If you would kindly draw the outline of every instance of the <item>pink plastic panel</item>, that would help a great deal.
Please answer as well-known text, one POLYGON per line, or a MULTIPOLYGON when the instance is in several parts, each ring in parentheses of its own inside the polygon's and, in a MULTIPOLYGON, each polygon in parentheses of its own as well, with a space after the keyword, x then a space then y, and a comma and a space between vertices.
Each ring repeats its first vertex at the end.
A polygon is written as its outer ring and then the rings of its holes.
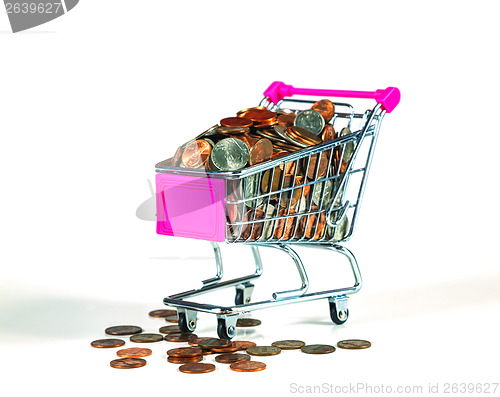
POLYGON ((204 178, 180 175, 157 173, 156 178, 157 229, 158 234, 199 239, 210 241, 224 241, 225 237, 225 181, 221 179, 204 178))

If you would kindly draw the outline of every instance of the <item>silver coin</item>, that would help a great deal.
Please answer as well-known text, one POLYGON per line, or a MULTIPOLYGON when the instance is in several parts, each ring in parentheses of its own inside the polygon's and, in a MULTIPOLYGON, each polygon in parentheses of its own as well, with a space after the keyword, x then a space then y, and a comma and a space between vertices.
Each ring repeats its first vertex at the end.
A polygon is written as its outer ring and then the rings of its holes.
MULTIPOLYGON (((266 240, 272 237, 272 232, 275 221, 268 221, 264 223, 264 229, 262 235, 262 239, 266 240)), ((267 205, 266 214, 265 218, 272 218, 275 210, 275 208, 273 205, 269 204, 267 205)))
POLYGON ((233 138, 225 138, 218 142, 214 147, 211 153, 211 159, 213 164, 218 170, 225 171, 232 171, 244 168, 248 162, 249 150, 245 143, 239 139, 233 138))
POLYGON ((315 184, 313 190, 312 195, 312 199, 313 203, 319 207, 320 203, 322 204, 321 209, 328 208, 332 200, 333 184, 334 184, 333 180, 327 180, 327 181, 315 184), (323 196, 323 202, 320 201, 323 196))
POLYGON ((287 129, 287 127, 278 124, 273 127, 275 132, 286 142, 294 146, 301 148, 307 148, 310 146, 295 140, 286 134, 285 132, 287 129))
MULTIPOLYGON (((355 144, 352 141, 345 144, 343 154, 342 161, 348 163, 350 160, 353 154, 355 148, 355 144)), ((341 131, 339 135, 339 137, 343 137, 348 135, 351 134, 351 129, 350 131, 349 127, 344 127, 341 131)))
POLYGON ((318 136, 321 134, 325 126, 325 121, 323 117, 320 113, 315 110, 311 109, 307 109, 299 112, 296 117, 294 121, 294 125, 305 129, 318 136))
MULTIPOLYGON (((259 184, 259 174, 249 175, 245 180, 245 199, 249 199, 257 196, 261 194, 259 184)), ((246 205, 251 208, 255 208, 263 203, 263 199, 262 197, 255 200, 244 201, 246 205)))
POLYGON ((347 234, 349 229, 349 221, 347 215, 345 215, 338 226, 336 227, 334 235, 334 240, 337 241, 343 240, 347 234))

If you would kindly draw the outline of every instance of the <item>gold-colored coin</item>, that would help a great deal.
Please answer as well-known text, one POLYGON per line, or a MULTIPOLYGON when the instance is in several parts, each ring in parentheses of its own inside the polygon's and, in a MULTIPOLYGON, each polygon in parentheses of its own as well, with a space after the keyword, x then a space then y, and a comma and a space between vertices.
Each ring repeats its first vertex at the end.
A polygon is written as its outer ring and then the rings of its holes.
POLYGON ((260 356, 270 356, 279 354, 281 351, 281 349, 277 347, 273 346, 256 346, 247 349, 246 352, 247 353, 251 355, 260 356))
POLYGON ((305 346, 305 342, 298 340, 280 340, 282 341, 277 341, 272 343, 271 345, 279 348, 283 350, 290 350, 299 349, 304 346, 305 346))
POLYGON ((371 347, 371 342, 364 340, 354 339, 350 339, 348 340, 344 340, 337 343, 337 347, 344 349, 363 349, 371 347))

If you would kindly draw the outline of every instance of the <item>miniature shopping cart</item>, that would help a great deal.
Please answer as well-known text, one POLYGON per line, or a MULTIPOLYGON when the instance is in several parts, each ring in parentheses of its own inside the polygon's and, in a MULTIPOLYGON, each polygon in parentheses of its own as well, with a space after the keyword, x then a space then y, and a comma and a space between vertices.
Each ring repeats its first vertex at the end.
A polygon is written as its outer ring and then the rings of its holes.
POLYGON ((341 245, 353 235, 381 123, 385 114, 390 112, 399 104, 400 91, 393 87, 373 92, 305 89, 297 88, 275 81, 264 93, 264 97, 259 105, 276 112, 297 112, 311 107, 316 101, 308 99, 289 99, 294 95, 330 98, 335 106, 335 114, 330 122, 337 132, 344 131, 336 139, 240 170, 228 172, 172 167, 169 160, 156 164, 157 234, 186 237, 211 241, 215 255, 216 275, 212 278, 202 281, 202 287, 166 297, 163 303, 178 309, 178 326, 182 331, 191 332, 195 330, 198 311, 217 315, 217 332, 220 338, 230 339, 234 336, 238 316, 254 310, 324 298, 328 298, 331 319, 336 324, 343 324, 348 318, 348 295, 358 292, 363 284, 356 259, 352 252, 341 245), (354 285, 345 288, 309 293, 309 282, 303 263, 293 248, 294 244, 337 252, 347 258, 354 276, 354 285), (270 300, 252 302, 251 297, 254 286, 250 281, 261 276, 263 270, 259 247, 270 247, 286 252, 294 262, 301 280, 301 288, 273 293, 270 300), (255 273, 223 282, 223 265, 219 242, 230 244, 248 244, 252 249, 255 262, 255 273), (235 305, 221 306, 194 302, 186 299, 233 285, 236 289, 235 305), (350 104, 336 101, 337 98, 376 99, 377 104, 372 108, 358 113, 350 104))

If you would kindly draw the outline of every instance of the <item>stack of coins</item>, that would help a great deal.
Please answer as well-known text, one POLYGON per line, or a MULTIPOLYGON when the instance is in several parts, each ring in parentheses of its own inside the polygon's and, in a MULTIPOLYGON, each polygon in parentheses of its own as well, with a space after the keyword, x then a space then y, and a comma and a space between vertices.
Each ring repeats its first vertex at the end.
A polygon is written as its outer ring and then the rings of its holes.
MULTIPOLYGON (((295 240, 341 240, 348 234, 349 222, 346 215, 337 227, 327 225, 326 212, 331 206, 340 207, 344 193, 340 188, 340 176, 344 173, 355 149, 355 143, 351 141, 289 162, 285 157, 293 153, 352 134, 347 126, 338 133, 334 130, 335 106, 330 100, 323 99, 313 104, 311 108, 296 112, 289 110, 271 111, 264 107, 255 107, 238 111, 235 117, 227 117, 192 140, 178 148, 174 156, 161 164, 166 166, 214 171, 236 171, 282 157, 283 161, 279 166, 256 173, 240 179, 227 180, 228 195, 226 205, 227 235, 230 240, 246 241, 295 240)), ((332 214, 332 221, 337 221, 335 210, 332 214)))

